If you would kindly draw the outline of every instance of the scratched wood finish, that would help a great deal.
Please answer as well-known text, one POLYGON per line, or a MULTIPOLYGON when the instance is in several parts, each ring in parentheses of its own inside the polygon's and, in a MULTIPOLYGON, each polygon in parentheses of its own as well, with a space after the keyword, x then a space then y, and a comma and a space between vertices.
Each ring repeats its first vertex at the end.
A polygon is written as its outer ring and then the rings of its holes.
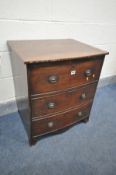
POLYGON ((70 126, 81 121, 87 121, 89 118, 90 112, 94 98, 95 93, 103 63, 105 55, 109 53, 108 52, 71 39, 61 40, 49 40, 29 41, 31 40, 23 41, 8 41, 9 49, 11 53, 11 60, 13 73, 14 77, 15 91, 18 110, 28 134, 30 146, 31 145, 35 144, 38 139, 41 136, 51 133, 58 132, 62 129, 70 126), (82 94, 84 94, 82 99, 82 94))

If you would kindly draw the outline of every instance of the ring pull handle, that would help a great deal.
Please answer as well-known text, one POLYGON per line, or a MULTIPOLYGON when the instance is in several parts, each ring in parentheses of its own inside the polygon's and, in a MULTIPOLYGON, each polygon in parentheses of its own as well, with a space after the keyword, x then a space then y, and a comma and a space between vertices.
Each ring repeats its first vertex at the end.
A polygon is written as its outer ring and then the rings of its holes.
POLYGON ((47 124, 49 128, 51 128, 55 125, 54 124, 51 120, 51 122, 47 122, 49 123, 47 124))
POLYGON ((77 115, 78 117, 82 117, 83 115, 83 114, 80 110, 77 115))
POLYGON ((82 93, 80 97, 82 100, 86 99, 86 94, 84 93, 82 93))
POLYGON ((88 77, 90 77, 92 74, 92 69, 87 69, 85 72, 85 76, 88 77))
POLYGON ((56 75, 50 75, 48 78, 48 82, 53 84, 57 82, 58 80, 58 76, 56 75))
POLYGON ((55 108, 55 103, 53 102, 49 102, 47 105, 49 109, 51 109, 55 108))

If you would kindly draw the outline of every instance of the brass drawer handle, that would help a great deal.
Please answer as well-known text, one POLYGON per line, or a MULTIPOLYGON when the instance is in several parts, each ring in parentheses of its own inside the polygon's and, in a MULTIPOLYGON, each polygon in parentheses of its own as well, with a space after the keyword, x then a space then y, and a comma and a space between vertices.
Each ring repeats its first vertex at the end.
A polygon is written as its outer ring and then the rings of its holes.
POLYGON ((82 93, 80 97, 82 100, 86 99, 86 94, 84 93, 82 93))
POLYGON ((48 77, 48 82, 53 84, 57 82, 58 80, 58 76, 54 75, 52 75, 48 77))
POLYGON ((48 127, 51 128, 55 125, 54 124, 51 120, 51 122, 48 122, 48 127))
POLYGON ((47 105, 49 109, 53 109, 55 107, 55 103, 53 102, 49 102, 47 105))
POLYGON ((81 111, 77 113, 79 114, 77 114, 79 118, 80 117, 83 116, 82 112, 81 111))
POLYGON ((92 74, 92 70, 91 69, 87 69, 85 72, 85 75, 86 77, 90 77, 92 74))

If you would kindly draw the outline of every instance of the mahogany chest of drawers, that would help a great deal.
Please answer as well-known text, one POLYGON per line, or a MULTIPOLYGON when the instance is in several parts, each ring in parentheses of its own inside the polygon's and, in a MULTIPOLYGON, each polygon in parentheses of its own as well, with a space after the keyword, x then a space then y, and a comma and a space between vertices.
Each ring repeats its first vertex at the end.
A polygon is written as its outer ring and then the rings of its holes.
POLYGON ((50 133, 57 132, 72 125, 82 121, 85 122, 89 119, 90 112, 99 78, 105 55, 109 53, 108 52, 98 49, 75 40, 69 39, 60 39, 58 40, 36 40, 14 41, 8 41, 9 51, 10 49, 12 68, 15 88, 16 98, 18 110, 28 134, 30 145, 34 144, 39 137, 46 134, 50 133))

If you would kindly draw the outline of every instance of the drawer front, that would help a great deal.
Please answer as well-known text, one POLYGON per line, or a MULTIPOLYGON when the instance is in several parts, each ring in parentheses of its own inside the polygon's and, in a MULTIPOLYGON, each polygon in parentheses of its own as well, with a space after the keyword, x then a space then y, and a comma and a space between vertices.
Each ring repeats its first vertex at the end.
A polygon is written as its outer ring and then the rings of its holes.
POLYGON ((86 105, 77 109, 60 114, 56 115, 57 116, 53 116, 49 118, 38 120, 33 120, 32 123, 32 134, 33 136, 42 135, 46 133, 48 133, 64 128, 73 124, 89 116, 90 111, 91 107, 91 103, 90 103, 86 105))
POLYGON ((33 67, 35 66, 30 66, 29 71, 29 78, 30 92, 32 96, 36 94, 46 93, 63 90, 64 89, 91 83, 99 79, 99 77, 103 61, 103 59, 92 59, 94 60, 82 61, 71 62, 65 63, 66 62, 61 63, 61 62, 56 64, 43 66, 43 67, 40 65, 33 67))
POLYGON ((58 95, 53 95, 38 99, 32 99, 31 103, 32 105, 32 117, 45 118, 47 116, 52 114, 53 113, 68 110, 69 108, 73 108, 78 106, 79 105, 86 103, 92 99, 93 99, 95 92, 97 84, 98 83, 93 83, 95 84, 88 85, 84 87, 79 89, 75 88, 72 89, 66 92, 57 94, 58 95))

